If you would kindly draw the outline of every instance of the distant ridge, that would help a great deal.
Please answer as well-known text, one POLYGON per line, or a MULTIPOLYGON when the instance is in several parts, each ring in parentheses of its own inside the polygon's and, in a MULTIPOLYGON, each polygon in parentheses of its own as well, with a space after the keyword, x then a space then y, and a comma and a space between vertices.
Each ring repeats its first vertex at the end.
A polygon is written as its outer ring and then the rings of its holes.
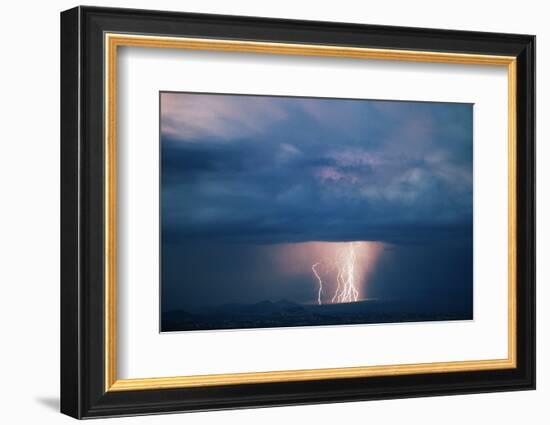
POLYGON ((453 305, 453 299, 446 303, 423 303, 411 300, 367 300, 348 303, 325 304, 321 305, 314 304, 308 305, 296 303, 285 299, 275 301, 265 300, 250 304, 238 303, 229 303, 186 311, 182 310, 165 312, 162 316, 162 331, 208 330, 305 326, 412 322, 433 321, 464 320, 471 320, 473 316, 471 306, 453 305))

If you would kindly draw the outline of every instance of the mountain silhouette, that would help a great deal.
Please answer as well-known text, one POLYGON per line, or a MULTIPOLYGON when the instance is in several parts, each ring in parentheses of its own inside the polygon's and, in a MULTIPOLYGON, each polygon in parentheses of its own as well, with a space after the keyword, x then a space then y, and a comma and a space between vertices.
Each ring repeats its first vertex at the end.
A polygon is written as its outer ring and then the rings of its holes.
POLYGON ((472 306, 440 304, 434 305, 407 300, 367 300, 355 302, 317 305, 318 304, 300 304, 284 299, 276 301, 265 300, 250 304, 240 303, 230 303, 214 306, 165 312, 162 316, 162 331, 203 330, 257 328, 299 326, 355 324, 448 320, 472 320, 472 306))

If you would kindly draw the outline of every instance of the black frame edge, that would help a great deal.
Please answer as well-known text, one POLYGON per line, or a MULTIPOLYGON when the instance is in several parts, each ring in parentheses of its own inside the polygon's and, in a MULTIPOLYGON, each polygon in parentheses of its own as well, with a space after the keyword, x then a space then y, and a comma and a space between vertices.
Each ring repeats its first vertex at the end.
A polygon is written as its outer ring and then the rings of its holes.
POLYGON ((92 7, 84 6, 61 13, 61 328, 61 412, 76 418, 84 418, 322 403, 535 389, 535 50, 535 37, 521 34, 502 34, 293 20, 92 7), (163 390, 104 392, 103 289, 103 144, 103 31, 156 33, 239 39, 254 39, 278 42, 296 42, 495 54, 516 55, 518 62, 518 151, 517 176, 518 198, 518 368, 509 370, 415 375, 410 376, 261 384, 163 390))
POLYGON ((79 296, 79 256, 81 252, 79 242, 79 157, 80 131, 79 127, 80 95, 80 54, 80 11, 78 7, 62 12, 60 37, 61 51, 60 113, 61 117, 60 132, 61 136, 60 147, 61 162, 60 179, 61 201, 61 257, 61 278, 60 301, 61 305, 60 324, 61 337, 60 342, 61 363, 60 390, 60 412, 76 418, 82 418, 81 403, 82 398, 80 372, 81 364, 80 360, 81 354, 79 339, 81 332, 79 328, 80 301, 79 296))
POLYGON ((536 386, 536 182, 536 124, 536 36, 526 36, 524 47, 517 57, 517 175, 517 239, 518 249, 517 255, 518 315, 518 339, 517 343, 518 361, 522 361, 525 371, 525 388, 535 390, 536 386))

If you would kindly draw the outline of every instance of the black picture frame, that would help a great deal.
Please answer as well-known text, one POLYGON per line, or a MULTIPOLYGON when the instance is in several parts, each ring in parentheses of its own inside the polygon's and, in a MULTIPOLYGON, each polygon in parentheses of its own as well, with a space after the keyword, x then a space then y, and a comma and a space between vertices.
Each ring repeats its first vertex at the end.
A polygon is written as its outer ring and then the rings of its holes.
POLYGON ((83 418, 319 403, 535 389, 535 37, 530 35, 504 34, 260 18, 90 7, 77 7, 61 13, 61 412, 76 418, 83 418), (104 195, 105 185, 104 144, 104 36, 106 32, 146 34, 287 43, 302 43, 337 46, 514 56, 517 60, 517 314, 517 368, 510 369, 337 379, 112 392, 105 391, 104 292, 104 195))

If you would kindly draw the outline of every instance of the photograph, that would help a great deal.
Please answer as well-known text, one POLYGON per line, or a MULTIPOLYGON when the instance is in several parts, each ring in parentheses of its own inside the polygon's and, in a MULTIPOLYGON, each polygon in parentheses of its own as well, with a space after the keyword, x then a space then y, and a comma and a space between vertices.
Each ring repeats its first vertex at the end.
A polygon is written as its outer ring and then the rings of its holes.
POLYGON ((160 332, 443 321, 473 320, 473 133, 474 105, 470 103, 430 102, 384 99, 358 99, 161 91, 160 100, 160 332))

